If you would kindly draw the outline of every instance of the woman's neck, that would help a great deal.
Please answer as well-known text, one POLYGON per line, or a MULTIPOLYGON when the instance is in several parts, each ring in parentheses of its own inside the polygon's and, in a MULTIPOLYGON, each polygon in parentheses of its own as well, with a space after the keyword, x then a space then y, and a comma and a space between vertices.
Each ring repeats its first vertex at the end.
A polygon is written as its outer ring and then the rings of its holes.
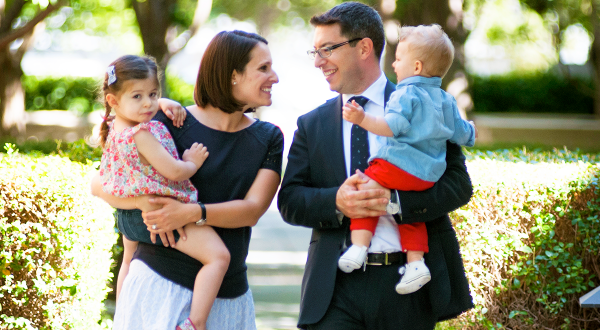
POLYGON ((255 121, 242 113, 244 112, 239 111, 232 113, 227 113, 211 105, 208 105, 202 108, 198 107, 193 107, 196 109, 190 109, 190 112, 204 125, 216 130, 228 132, 236 132, 246 128, 252 124, 255 121))

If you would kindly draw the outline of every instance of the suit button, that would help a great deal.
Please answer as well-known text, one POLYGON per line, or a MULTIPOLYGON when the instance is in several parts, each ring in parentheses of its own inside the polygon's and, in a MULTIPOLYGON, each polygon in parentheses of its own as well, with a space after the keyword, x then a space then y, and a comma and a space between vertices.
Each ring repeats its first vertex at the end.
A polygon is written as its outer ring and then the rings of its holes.
POLYGON ((426 207, 424 210, 423 208, 423 213, 426 213, 427 211, 426 207))

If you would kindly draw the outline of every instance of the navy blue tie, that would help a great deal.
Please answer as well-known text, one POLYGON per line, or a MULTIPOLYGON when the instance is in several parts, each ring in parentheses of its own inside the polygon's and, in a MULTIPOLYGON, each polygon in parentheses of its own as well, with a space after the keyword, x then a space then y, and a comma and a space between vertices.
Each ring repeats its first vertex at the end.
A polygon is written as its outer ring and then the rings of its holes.
MULTIPOLYGON (((368 167, 369 149, 368 135, 365 129, 353 123, 351 130, 351 162, 350 175, 355 174, 357 168, 358 169, 363 172, 368 167)), ((350 97, 349 102, 353 100, 364 108, 365 104, 370 100, 368 98, 361 96, 350 97)))

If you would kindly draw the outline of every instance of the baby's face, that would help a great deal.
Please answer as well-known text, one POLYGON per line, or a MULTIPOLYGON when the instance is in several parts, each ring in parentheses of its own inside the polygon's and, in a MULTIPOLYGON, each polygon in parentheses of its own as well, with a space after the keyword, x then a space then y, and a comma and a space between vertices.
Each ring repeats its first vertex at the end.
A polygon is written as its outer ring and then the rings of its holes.
POLYGON ((409 49, 409 43, 407 40, 398 43, 396 52, 395 56, 395 60, 392 65, 397 76, 397 81, 398 83, 405 79, 419 74, 421 70, 417 66, 417 62, 419 62, 415 57, 413 53, 409 49))

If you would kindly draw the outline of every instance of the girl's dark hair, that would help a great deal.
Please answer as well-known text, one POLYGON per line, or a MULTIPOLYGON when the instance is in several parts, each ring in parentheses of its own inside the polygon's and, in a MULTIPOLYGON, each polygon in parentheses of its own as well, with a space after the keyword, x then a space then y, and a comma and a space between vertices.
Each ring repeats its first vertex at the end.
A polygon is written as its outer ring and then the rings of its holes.
POLYGON ((269 42, 258 34, 235 30, 233 31, 224 31, 217 34, 209 44, 203 56, 201 61, 194 92, 194 99, 196 104, 201 107, 211 105, 227 113, 233 113, 237 111, 241 111, 244 105, 234 99, 232 91, 232 77, 234 70, 241 74, 245 71, 246 66, 250 60, 250 53, 259 42, 266 44, 269 42))
POLYGON ((114 67, 114 75, 115 81, 109 84, 109 69, 105 75, 102 85, 102 93, 103 101, 106 110, 103 121, 100 128, 100 142, 104 148, 109 130, 109 122, 113 120, 115 116, 110 116, 111 108, 106 99, 107 94, 111 94, 118 95, 121 91, 125 82, 129 80, 146 79, 151 78, 155 80, 160 94, 160 80, 158 66, 154 58, 149 56, 144 56, 126 55, 117 59, 110 64, 109 68, 114 67))

